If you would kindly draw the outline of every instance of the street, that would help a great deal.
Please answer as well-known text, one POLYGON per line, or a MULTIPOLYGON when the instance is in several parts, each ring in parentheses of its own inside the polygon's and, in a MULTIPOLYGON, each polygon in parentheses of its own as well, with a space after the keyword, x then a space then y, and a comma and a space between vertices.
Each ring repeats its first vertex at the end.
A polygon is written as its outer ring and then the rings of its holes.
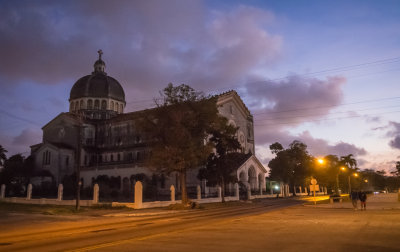
POLYGON ((389 210, 375 209, 364 211, 355 211, 350 208, 337 208, 315 207, 311 205, 303 206, 300 201, 289 199, 271 199, 248 203, 244 203, 227 207, 219 207, 207 209, 199 209, 187 211, 174 211, 163 214, 147 215, 119 215, 79 219, 50 220, 13 228, 11 221, 0 230, 0 251, 6 251, 268 251, 306 251, 313 250, 336 251, 398 251, 400 230, 400 211, 396 209, 389 210))

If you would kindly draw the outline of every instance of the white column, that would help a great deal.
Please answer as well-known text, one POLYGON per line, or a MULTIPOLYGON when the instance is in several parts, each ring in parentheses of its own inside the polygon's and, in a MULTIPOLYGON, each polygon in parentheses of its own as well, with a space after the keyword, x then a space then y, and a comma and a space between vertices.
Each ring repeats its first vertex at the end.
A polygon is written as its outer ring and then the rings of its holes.
POLYGON ((63 199, 63 185, 61 184, 59 184, 58 189, 58 195, 57 199, 58 201, 62 201, 63 199))
POLYGON ((5 194, 6 186, 7 185, 3 184, 1 186, 0 198, 4 199, 5 198, 5 194))
POLYGON ((139 181, 138 180, 135 184, 135 190, 134 207, 135 209, 139 209, 142 208, 143 187, 141 182, 139 181))
POLYGON ((197 199, 200 200, 201 198, 201 189, 200 185, 197 185, 197 199))
POLYGON ((27 190, 27 195, 26 199, 29 200, 31 199, 32 195, 32 184, 29 184, 27 190))
POLYGON ((173 184, 172 186, 171 184, 170 189, 171 202, 175 202, 175 188, 173 184))
POLYGON ((96 183, 93 188, 93 203, 96 204, 99 202, 99 185, 96 183))

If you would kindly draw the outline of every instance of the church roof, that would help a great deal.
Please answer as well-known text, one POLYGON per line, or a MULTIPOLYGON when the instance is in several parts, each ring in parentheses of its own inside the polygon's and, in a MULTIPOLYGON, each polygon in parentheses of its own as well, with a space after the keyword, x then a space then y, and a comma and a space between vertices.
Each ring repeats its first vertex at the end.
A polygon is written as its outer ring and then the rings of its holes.
POLYGON ((98 60, 94 64, 94 70, 91 75, 87 75, 79 79, 73 86, 70 93, 70 100, 84 97, 103 98, 111 98, 120 101, 125 102, 125 94, 123 89, 119 82, 115 79, 109 76, 104 72, 105 66, 105 62, 100 58, 103 53, 100 49, 99 52, 98 50, 99 56, 98 60))
POLYGON ((79 79, 73 86, 70 93, 70 100, 78 98, 87 97, 106 98, 110 98, 121 101, 125 102, 125 94, 123 89, 119 82, 115 79, 101 72, 97 72, 90 75, 85 76, 79 79))

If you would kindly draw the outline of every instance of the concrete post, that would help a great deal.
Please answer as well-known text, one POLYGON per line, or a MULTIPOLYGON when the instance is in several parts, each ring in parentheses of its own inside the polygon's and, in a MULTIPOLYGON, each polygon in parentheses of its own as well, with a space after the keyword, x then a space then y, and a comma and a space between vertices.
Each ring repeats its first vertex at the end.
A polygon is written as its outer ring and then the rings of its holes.
POLYGON ((250 200, 251 198, 251 189, 250 185, 247 185, 247 199, 250 200))
POLYGON ((171 185, 170 188, 171 202, 175 202, 175 189, 174 185, 171 185))
POLYGON ((299 193, 302 194, 302 188, 303 187, 299 186, 299 193))
POLYGON ((141 182, 139 181, 138 180, 135 184, 135 191, 134 196, 135 194, 134 203, 134 208, 137 209, 141 209, 142 207, 142 203, 143 203, 142 199, 143 195, 143 187, 141 182))
POLYGON ((327 187, 324 187, 324 188, 325 195, 329 194, 327 192, 327 187))
POLYGON ((221 199, 222 197, 222 191, 220 186, 218 186, 218 198, 221 199))
POLYGON ((26 199, 29 200, 31 199, 32 195, 32 184, 29 184, 27 190, 27 195, 26 199))
POLYGON ((96 183, 93 188, 93 203, 96 204, 99 202, 99 185, 96 183))
POLYGON ((197 185, 197 199, 200 200, 201 198, 201 189, 200 185, 197 185))
POLYGON ((63 185, 61 184, 59 184, 58 189, 58 195, 57 199, 58 201, 62 201, 63 199, 63 185))
POLYGON ((259 185, 260 183, 259 187, 259 191, 260 195, 263 195, 263 192, 262 194, 263 190, 263 185, 262 187, 263 183, 261 180, 260 182, 259 185))
POLYGON ((3 184, 1 186, 0 198, 4 199, 5 198, 5 194, 6 186, 7 185, 3 184))
POLYGON ((400 203, 400 187, 398 190, 398 200, 400 203))
POLYGON ((270 186, 270 194, 273 195, 273 192, 272 181, 269 182, 270 186))
POLYGON ((235 198, 236 196, 238 200, 239 198, 239 187, 238 183, 236 183, 234 184, 235 192, 235 198))
POLYGON ((303 188, 305 189, 305 194, 309 195, 308 194, 308 190, 307 187, 303 188))

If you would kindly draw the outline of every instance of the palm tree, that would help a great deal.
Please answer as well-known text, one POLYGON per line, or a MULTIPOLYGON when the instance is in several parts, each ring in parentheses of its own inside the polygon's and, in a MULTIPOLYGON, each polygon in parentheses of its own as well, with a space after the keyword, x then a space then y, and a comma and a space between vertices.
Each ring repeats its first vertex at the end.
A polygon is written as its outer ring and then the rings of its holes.
POLYGON ((341 162, 349 167, 349 168, 354 169, 357 167, 357 162, 355 158, 353 158, 353 154, 350 154, 346 156, 341 156, 340 161, 341 159, 341 162))
POLYGON ((3 145, 0 145, 0 166, 3 166, 4 164, 4 162, 7 158, 5 153, 8 151, 1 146, 3 145))

